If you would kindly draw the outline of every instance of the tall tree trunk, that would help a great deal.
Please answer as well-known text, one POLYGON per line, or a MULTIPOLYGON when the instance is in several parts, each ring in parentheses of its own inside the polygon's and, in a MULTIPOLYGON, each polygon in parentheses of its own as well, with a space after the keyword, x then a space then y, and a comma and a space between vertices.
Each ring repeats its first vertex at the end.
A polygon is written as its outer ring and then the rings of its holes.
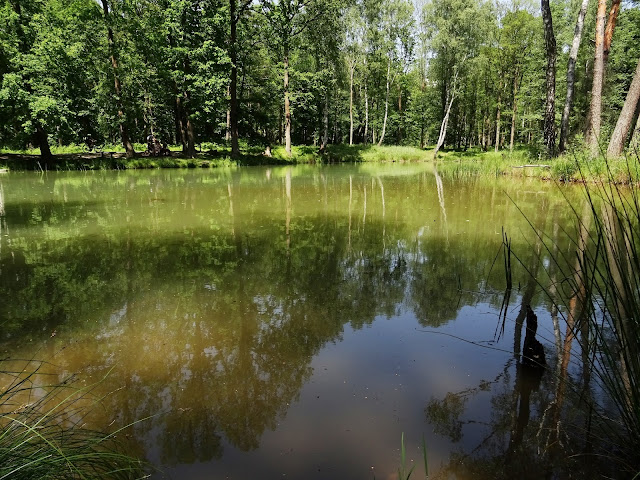
MULTIPOLYGON (((230 106, 228 106, 226 113, 226 126, 225 137, 225 141, 229 142, 231 139, 230 127, 231 119, 230 106)), ((227 94, 230 98, 230 86, 229 84, 227 91, 227 94)), ((229 103, 230 105, 230 101, 229 99, 229 103)))
POLYGON ((552 16, 549 3, 549 0, 541 0, 541 7, 544 27, 545 45, 547 59, 546 74, 546 95, 544 121, 544 143, 549 157, 555 155, 555 142, 556 138, 555 123, 555 94, 556 58, 557 54, 556 49, 556 42, 553 29, 552 16))
POLYGON ((122 143, 125 149, 127 159, 135 156, 135 152, 129 137, 128 130, 125 124, 124 111, 122 100, 122 88, 118 73, 118 62, 116 56, 116 49, 113 30, 110 24, 110 14, 108 4, 108 0, 101 0, 103 8, 105 23, 107 24, 108 44, 109 53, 114 79, 114 83, 118 112, 119 127, 122 143))
POLYGON ((433 154, 433 157, 435 160, 440 149, 443 145, 446 137, 446 133, 450 114, 452 106, 456 96, 456 92, 458 72, 456 68, 453 80, 451 84, 451 89, 448 93, 448 96, 450 96, 443 119, 441 126, 438 140, 433 154))
POLYGON ((334 110, 333 121, 333 134, 332 139, 333 137, 332 143, 336 144, 342 141, 339 137, 338 130, 338 111, 337 92, 337 88, 334 88, 333 97, 333 106, 334 110))
POLYGON ((382 145, 384 138, 386 129, 386 125, 388 117, 388 105, 390 86, 390 75, 391 63, 391 59, 389 56, 388 61, 387 78, 386 85, 385 108, 385 113, 383 121, 383 125, 381 134, 380 138, 378 142, 378 146, 382 145))
POLYGON ((420 124, 421 128, 420 145, 420 149, 423 149, 425 145, 425 119, 426 115, 425 113, 424 98, 424 94, 426 86, 425 69, 423 65, 421 68, 421 111, 420 124))
POLYGON ((284 137, 283 128, 284 123, 283 118, 283 106, 281 105, 278 112, 278 141, 281 145, 284 141, 284 137))
POLYGON ((229 89, 230 96, 228 126, 228 134, 231 140, 231 157, 236 159, 239 155, 238 132, 238 113, 237 90, 237 74, 238 70, 237 63, 237 24, 240 18, 236 12, 236 0, 230 0, 230 33, 229 54, 231 66, 229 89))
POLYGON ((558 149, 559 153, 563 153, 566 147, 566 142, 568 134, 569 124, 569 120, 573 101, 575 86, 575 67, 583 30, 585 16, 588 8, 589 0, 583 0, 578 15, 574 31, 574 35, 569 55, 567 75, 567 93, 561 121, 561 128, 558 149))
POLYGON ((607 152, 608 156, 612 156, 616 157, 622 155, 624 148, 626 139, 631 128, 635 112, 638 107, 640 99, 640 60, 639 60, 631 85, 628 92, 621 112, 612 135, 607 152))
POLYGON ((52 159, 52 155, 48 141, 48 136, 46 132, 39 121, 35 119, 35 132, 34 136, 37 144, 40 150, 42 159, 52 159))
POLYGON ((187 157, 191 158, 195 157, 195 136, 192 122, 189 113, 185 111, 186 115, 186 120, 187 142, 187 157))
POLYGON ((434 159, 437 158, 437 154, 440 149, 444 143, 445 138, 451 109, 455 96, 454 98, 453 94, 449 103, 442 122, 438 140, 436 146, 434 150, 434 159))
POLYGON ((176 95, 175 99, 176 113, 176 121, 180 137, 182 148, 183 153, 186 153, 188 150, 188 142, 187 138, 185 117, 183 108, 182 103, 182 96, 177 93, 177 83, 176 86, 176 95))
POLYGON ((355 60, 350 62, 350 126, 349 141, 349 145, 353 145, 353 85, 355 65, 355 60))
POLYGON ((398 131, 397 136, 398 144, 402 144, 402 134, 403 136, 402 127, 402 89, 400 84, 398 84, 398 106, 399 120, 398 131))
POLYGON ((621 0, 612 0, 612 4, 609 13, 604 35, 604 61, 606 65, 608 58, 609 52, 611 47, 612 39, 621 5, 621 0))
POLYGON ((512 152, 514 147, 515 133, 518 103, 518 93, 520 77, 519 68, 517 68, 514 76, 513 93, 513 100, 511 125, 510 142, 510 152, 512 152))
POLYGON ((320 150, 324 152, 326 149, 328 144, 329 126, 329 95, 328 90, 325 94, 324 104, 323 111, 323 134, 321 146, 320 150))
POLYGON ((291 156, 291 113, 290 109, 289 86, 289 47, 285 42, 284 55, 284 116, 285 122, 284 126, 285 142, 285 149, 288 155, 291 156))
MULTIPOLYGON (((640 153, 640 111, 636 113, 638 113, 636 124, 631 138, 630 147, 636 154, 640 153)), ((640 110, 639 106, 638 110, 640 110)))
POLYGON ((495 152, 498 152, 500 143, 501 119, 501 102, 503 86, 502 83, 502 75, 499 74, 500 79, 499 84, 497 103, 496 124, 495 146, 494 147, 495 152))
POLYGON ((593 74, 593 78, 588 127, 586 138, 587 145, 589 146, 594 154, 598 152, 600 132, 601 128, 602 93, 604 78, 604 37, 606 14, 607 0, 598 0, 598 7, 596 21, 595 46, 595 52, 593 74))
POLYGON ((368 94, 367 81, 365 78, 365 119, 364 140, 364 141, 365 146, 368 142, 369 117, 369 103, 368 94))
POLYGON ((486 130, 488 122, 488 120, 486 114, 486 112, 483 116, 482 124, 481 141, 481 146, 483 151, 487 151, 487 145, 486 130))

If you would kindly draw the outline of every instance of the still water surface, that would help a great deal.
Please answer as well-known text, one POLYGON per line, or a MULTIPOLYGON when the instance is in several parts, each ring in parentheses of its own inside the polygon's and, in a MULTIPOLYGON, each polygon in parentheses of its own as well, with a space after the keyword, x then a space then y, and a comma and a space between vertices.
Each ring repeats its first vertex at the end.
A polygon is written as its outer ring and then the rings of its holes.
POLYGON ((427 445, 430 474, 447 478, 537 478, 550 467, 544 456, 545 410, 554 399, 554 373, 548 372, 530 382, 519 368, 524 305, 530 304, 539 317, 538 338, 545 347, 548 365, 555 365, 558 324, 553 322, 548 301, 526 269, 544 283, 550 261, 532 228, 545 232, 563 249, 571 250, 559 227, 570 230, 574 222, 558 187, 536 181, 452 180, 427 164, 236 169, 231 170, 14 174, 0 177, 0 350, 5 357, 45 359, 61 381, 72 373, 87 385, 107 377, 95 388, 100 393, 112 392, 89 418, 90 426, 107 429, 141 420, 127 431, 133 449, 160 469, 155 478, 204 479, 396 478, 400 460, 400 437, 404 434, 408 465, 417 465, 414 477, 423 478, 422 437, 427 445), (501 249, 503 227, 526 270, 514 260, 514 287, 503 328, 499 313, 506 284, 501 249))

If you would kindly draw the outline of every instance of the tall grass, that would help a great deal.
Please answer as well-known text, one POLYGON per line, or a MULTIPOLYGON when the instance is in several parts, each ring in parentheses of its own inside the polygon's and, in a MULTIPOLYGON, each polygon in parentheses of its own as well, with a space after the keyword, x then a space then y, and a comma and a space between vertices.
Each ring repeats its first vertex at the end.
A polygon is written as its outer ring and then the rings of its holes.
POLYGON ((32 362, 23 362, 21 367, 15 368, 16 363, 3 360, 0 364, 0 479, 123 479, 144 478, 144 463, 125 453, 117 438, 120 431, 108 434, 84 427, 86 416, 95 402, 90 388, 77 388, 72 380, 49 385, 42 383, 47 376, 40 373, 41 363, 32 368, 32 362))
MULTIPOLYGON (((614 170, 606 159, 600 159, 596 168, 600 168, 608 181, 587 182, 590 172, 586 172, 580 162, 576 162, 575 173, 583 182, 585 209, 572 206, 578 227, 573 242, 573 252, 561 254, 550 244, 547 249, 562 281, 560 288, 550 287, 547 293, 561 311, 563 304, 569 333, 578 341, 583 352, 582 360, 590 373, 592 390, 600 393, 587 400, 588 406, 595 415, 594 430, 603 453, 612 462, 617 462, 618 474, 630 475, 640 471, 640 192, 637 182, 622 187, 618 182, 621 174, 618 163, 614 170)), ((626 178, 631 179, 640 159, 636 158, 626 161, 626 178)))
POLYGON ((589 326, 593 336, 593 345, 582 345, 582 348, 595 347, 592 367, 594 373, 613 402, 617 413, 617 425, 612 425, 612 431, 623 451, 629 458, 625 461, 636 470, 640 470, 640 216, 640 205, 637 184, 632 183, 629 188, 620 187, 612 181, 585 187, 585 193, 591 209, 594 226, 586 247, 581 254, 583 261, 581 268, 588 276, 585 282, 590 288, 588 316, 589 326))

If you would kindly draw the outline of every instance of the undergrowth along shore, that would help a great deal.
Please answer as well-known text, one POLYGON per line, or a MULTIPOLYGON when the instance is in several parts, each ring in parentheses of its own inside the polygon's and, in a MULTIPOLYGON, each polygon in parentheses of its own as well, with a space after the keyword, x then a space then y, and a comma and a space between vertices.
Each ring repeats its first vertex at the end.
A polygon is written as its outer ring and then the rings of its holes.
MULTIPOLYGON (((101 170, 170 168, 204 168, 267 165, 323 164, 340 163, 428 162, 433 161, 433 151, 431 147, 424 149, 407 146, 347 145, 329 145, 324 153, 316 146, 294 146, 290 157, 282 146, 275 147, 266 155, 263 147, 242 145, 240 158, 231 158, 229 145, 205 143, 199 145, 194 158, 185 158, 178 146, 171 146, 171 156, 152 157, 142 153, 146 147, 136 143, 136 151, 141 152, 134 158, 126 158, 122 147, 117 145, 107 145, 90 152, 85 146, 79 145, 52 148, 53 159, 46 161, 40 157, 37 149, 25 151, 0 150, 0 171, 101 170)), ((594 157, 586 150, 577 150, 557 158, 547 159, 528 148, 521 147, 512 151, 483 151, 479 148, 472 148, 465 151, 451 150, 441 150, 436 161, 437 166, 445 174, 460 178, 477 176, 492 177, 504 176, 529 177, 565 182, 578 182, 602 180, 618 183, 630 183, 640 181, 640 172, 637 163, 630 168, 625 158, 608 159, 603 156, 594 157)))

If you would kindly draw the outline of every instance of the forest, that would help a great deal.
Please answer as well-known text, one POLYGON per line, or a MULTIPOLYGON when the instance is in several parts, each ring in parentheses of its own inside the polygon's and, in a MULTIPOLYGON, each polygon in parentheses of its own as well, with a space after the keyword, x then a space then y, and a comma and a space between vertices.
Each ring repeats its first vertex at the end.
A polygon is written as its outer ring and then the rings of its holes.
POLYGON ((233 158, 249 145, 264 149, 281 144, 290 155, 292 145, 310 145, 322 152, 329 144, 406 145, 427 148, 510 150, 523 144, 540 156, 553 157, 574 147, 617 157, 640 142, 640 9, 637 1, 459 0, 134 0, 0 0, 0 145, 5 151, 38 149, 43 157, 51 157, 52 149, 72 145, 124 149, 128 158, 143 152, 149 135, 182 147, 182 154, 192 158, 203 143, 226 146, 233 158))

